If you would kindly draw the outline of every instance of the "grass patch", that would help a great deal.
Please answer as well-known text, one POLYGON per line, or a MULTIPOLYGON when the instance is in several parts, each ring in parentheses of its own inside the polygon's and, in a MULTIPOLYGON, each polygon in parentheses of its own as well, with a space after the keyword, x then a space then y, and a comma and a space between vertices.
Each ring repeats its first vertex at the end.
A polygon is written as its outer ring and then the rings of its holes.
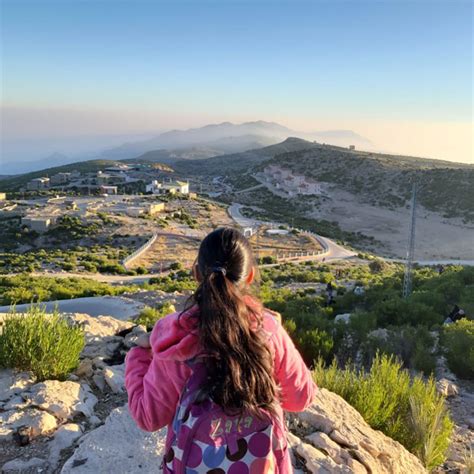
POLYGON ((57 312, 51 315, 46 314, 44 309, 39 306, 32 306, 26 314, 10 313, 4 321, 0 338, 0 366, 6 368, 13 368, 23 371, 32 371, 39 382, 49 379, 64 380, 72 370, 78 366, 79 356, 84 346, 84 333, 80 327, 72 325, 57 312))
POLYGON ((412 378, 392 356, 376 355, 370 369, 367 373, 350 366, 340 370, 335 361, 327 368, 321 360, 317 363, 314 372, 314 377, 319 386, 324 387, 338 394, 360 412, 363 417, 372 428, 380 430, 403 445, 411 452, 421 459, 429 471, 444 462, 454 424, 446 410, 444 398, 437 393, 434 380, 431 378, 426 381, 418 376, 412 378))

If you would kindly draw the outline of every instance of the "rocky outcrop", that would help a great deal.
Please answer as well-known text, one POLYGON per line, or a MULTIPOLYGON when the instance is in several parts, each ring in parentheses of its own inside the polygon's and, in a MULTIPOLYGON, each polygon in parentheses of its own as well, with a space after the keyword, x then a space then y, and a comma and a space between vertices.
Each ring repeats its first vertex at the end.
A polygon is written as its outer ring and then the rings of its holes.
MULTIPOLYGON (((120 473, 159 472, 165 440, 165 430, 149 433, 140 430, 133 421, 128 412, 124 387, 124 355, 145 329, 127 322, 118 321, 108 317, 92 318, 86 314, 66 316, 83 326, 86 332, 86 344, 81 356, 80 364, 67 381, 48 381, 36 383, 30 374, 6 370, 0 371, 0 445, 7 446, 2 472, 58 472, 74 474, 97 472, 112 472, 120 473)), ((425 471, 419 460, 408 452, 399 444, 381 433, 370 428, 358 412, 338 396, 321 388, 314 405, 304 412, 289 416, 288 421, 291 432, 289 439, 295 472, 375 474, 421 473, 425 471)))
POLYGON ((305 411, 291 416, 290 427, 297 436, 291 436, 290 440, 297 457, 310 472, 326 473, 368 473, 413 474, 426 472, 420 460, 406 450, 402 445, 378 431, 372 429, 355 409, 339 396, 325 389, 319 389, 314 404, 305 411))

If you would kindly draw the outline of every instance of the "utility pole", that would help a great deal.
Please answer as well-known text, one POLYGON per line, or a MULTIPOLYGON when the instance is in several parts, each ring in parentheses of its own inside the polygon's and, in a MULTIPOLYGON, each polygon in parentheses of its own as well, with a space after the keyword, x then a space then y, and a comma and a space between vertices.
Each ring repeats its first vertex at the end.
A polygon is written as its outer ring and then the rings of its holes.
POLYGON ((415 181, 413 184, 412 193, 411 216, 410 232, 407 251, 407 255, 403 285, 403 297, 406 298, 411 294, 412 286, 412 270, 414 253, 415 241, 416 208, 417 200, 417 185, 415 181))

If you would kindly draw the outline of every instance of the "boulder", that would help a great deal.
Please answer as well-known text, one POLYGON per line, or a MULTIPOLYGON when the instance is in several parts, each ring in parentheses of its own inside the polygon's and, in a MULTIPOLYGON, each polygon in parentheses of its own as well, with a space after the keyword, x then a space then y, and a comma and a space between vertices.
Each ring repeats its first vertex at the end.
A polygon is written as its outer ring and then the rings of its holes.
POLYGON ((314 404, 305 411, 294 415, 302 440, 291 440, 297 454, 305 460, 307 468, 312 472, 336 472, 404 474, 427 473, 420 460, 408 451, 399 443, 386 436, 382 432, 374 430, 368 425, 357 411, 339 396, 323 388, 318 390, 314 404))
POLYGON ((66 462, 61 470, 61 474, 88 474, 92 472, 104 472, 104 466, 107 466, 107 472, 119 473, 146 472, 159 472, 165 443, 166 429, 151 433, 140 430, 130 416, 127 407, 125 406, 113 410, 106 420, 104 424, 82 437, 77 448, 73 454, 66 462))
POLYGON ((81 437, 83 433, 81 426, 77 424, 69 423, 62 426, 56 431, 52 440, 49 444, 50 448, 49 462, 50 466, 55 467, 58 463, 60 459, 61 450, 71 447, 77 439, 81 437))
POLYGON ((24 393, 23 397, 28 399, 31 405, 36 406, 52 414, 61 420, 70 419, 76 415, 81 413, 88 417, 92 415, 94 407, 98 401, 88 385, 72 381, 65 381, 50 380, 36 384, 30 388, 29 393, 24 393))
POLYGON ((120 393, 125 391, 125 363, 121 364, 107 367, 103 370, 103 376, 107 385, 109 386, 114 393, 120 393))
POLYGON ((41 410, 29 408, 23 411, 13 410, 0 413, 0 441, 10 441, 14 436, 20 429, 28 439, 28 440, 44 434, 48 434, 56 429, 58 422, 56 418, 50 414, 41 410))
POLYGON ((86 314, 76 313, 66 313, 65 316, 72 322, 79 325, 83 328, 85 333, 86 343, 95 338, 101 338, 109 336, 114 336, 120 332, 133 327, 135 323, 127 321, 121 321, 109 316, 103 316, 93 317, 86 314))

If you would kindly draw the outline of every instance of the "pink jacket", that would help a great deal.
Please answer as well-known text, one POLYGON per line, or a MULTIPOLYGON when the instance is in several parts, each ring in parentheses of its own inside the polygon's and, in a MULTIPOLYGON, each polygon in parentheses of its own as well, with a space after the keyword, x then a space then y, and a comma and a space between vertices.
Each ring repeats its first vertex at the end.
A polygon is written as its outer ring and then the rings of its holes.
MULTIPOLYGON (((167 449, 170 442, 172 429, 170 428, 181 393, 190 374, 190 369, 184 362, 200 353, 199 339, 195 330, 195 319, 191 318, 193 308, 179 318, 179 313, 170 314, 157 322, 150 336, 151 349, 136 347, 130 350, 126 358, 126 373, 125 382, 129 400, 129 411, 139 427, 147 431, 155 431, 168 425, 167 449)), ((263 315, 264 330, 268 333, 270 347, 274 356, 274 376, 281 389, 281 407, 288 411, 301 411, 311 404, 316 387, 309 371, 284 328, 270 313, 264 310, 263 315)))

